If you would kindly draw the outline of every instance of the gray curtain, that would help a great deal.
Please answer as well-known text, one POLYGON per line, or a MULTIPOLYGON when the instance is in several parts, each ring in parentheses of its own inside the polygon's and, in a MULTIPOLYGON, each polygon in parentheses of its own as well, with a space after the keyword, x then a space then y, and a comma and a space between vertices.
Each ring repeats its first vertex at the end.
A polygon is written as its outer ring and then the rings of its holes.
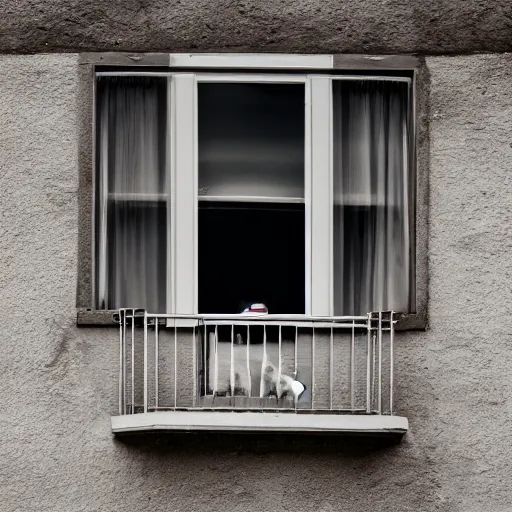
POLYGON ((370 311, 391 309, 402 312, 409 311, 412 303, 410 240, 411 202, 408 171, 408 82, 365 80, 350 81, 334 80, 333 85, 334 172, 334 314, 365 314, 370 311))
POLYGON ((164 312, 166 303, 166 257, 168 222, 167 213, 166 154, 167 94, 166 79, 158 77, 100 77, 98 81, 97 136, 98 169, 97 178, 97 199, 98 211, 96 228, 97 236, 97 304, 99 308, 114 309, 121 307, 137 307, 146 308, 151 312, 164 312))

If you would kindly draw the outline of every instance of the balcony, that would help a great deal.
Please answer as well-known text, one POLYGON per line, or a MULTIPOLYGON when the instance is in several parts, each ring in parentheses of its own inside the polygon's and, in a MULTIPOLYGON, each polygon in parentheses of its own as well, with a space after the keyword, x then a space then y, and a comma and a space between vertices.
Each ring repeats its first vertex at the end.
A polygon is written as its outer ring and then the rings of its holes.
POLYGON ((288 315, 178 315, 150 314, 143 310, 123 309, 118 313, 120 350, 119 393, 119 416, 112 416, 112 429, 115 434, 164 431, 171 432, 209 431, 303 433, 403 435, 408 429, 408 418, 393 416, 393 360, 394 320, 392 312, 371 313, 365 316, 320 318, 288 315))

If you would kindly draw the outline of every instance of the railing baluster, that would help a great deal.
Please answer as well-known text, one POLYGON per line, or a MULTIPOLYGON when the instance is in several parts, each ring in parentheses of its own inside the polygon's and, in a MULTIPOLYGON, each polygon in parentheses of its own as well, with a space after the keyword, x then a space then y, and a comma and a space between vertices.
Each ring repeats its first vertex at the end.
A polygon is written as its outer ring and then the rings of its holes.
POLYGON ((376 336, 375 331, 372 336, 372 410, 377 407, 377 401, 375 396, 376 392, 376 387, 375 383, 376 377, 376 336))
POLYGON ((143 399, 144 409, 144 413, 148 413, 148 326, 147 324, 148 320, 147 313, 148 312, 144 311, 144 344, 143 351, 144 349, 143 358, 144 366, 143 371, 144 369, 143 375, 144 373, 143 391, 144 394, 143 399))
POLYGON ((174 409, 178 408, 177 407, 177 353, 177 327, 175 322, 174 327, 174 409))
POLYGON ((119 415, 124 414, 124 406, 123 402, 124 390, 124 370, 125 366, 124 351, 124 347, 123 330, 124 320, 121 316, 122 313, 120 311, 119 335, 120 339, 120 351, 119 384, 119 415))
POLYGON ((127 350, 126 345, 127 347, 126 326, 127 321, 126 318, 126 310, 122 310, 122 315, 123 340, 123 414, 127 414, 127 354, 127 350))
POLYGON ((369 414, 371 411, 371 406, 370 402, 371 396, 370 392, 371 386, 371 313, 368 313, 367 324, 367 353, 366 372, 367 370, 366 379, 366 412, 369 414))
POLYGON ((334 367, 334 329, 335 328, 331 327, 330 332, 330 350, 329 373, 329 409, 332 410, 333 406, 333 389, 334 367))
POLYGON ((394 314, 392 310, 390 313, 390 384, 389 397, 390 411, 390 415, 393 415, 393 399, 394 377, 394 327, 393 318, 394 314))
POLYGON ((383 312, 379 311, 378 322, 378 414, 382 414, 382 313, 383 312))
POLYGON ((312 332, 312 351, 311 374, 311 409, 314 409, 315 395, 315 327, 313 327, 312 332))
POLYGON ((295 329, 295 334, 294 355, 294 378, 297 379, 298 377, 298 326, 296 326, 295 329))
MULTIPOLYGON (((295 329, 295 333, 294 352, 294 379, 298 379, 298 326, 296 326, 295 329)), ((297 409, 297 400, 294 400, 294 408, 297 409)))
POLYGON ((158 319, 154 318, 155 326, 155 408, 159 408, 159 326, 158 319))
POLYGON ((351 409, 354 410, 355 406, 355 323, 353 320, 352 327, 351 337, 350 358, 350 381, 351 403, 351 409))
POLYGON ((132 309, 131 322, 132 320, 131 339, 131 372, 132 370, 131 377, 131 413, 135 415, 135 310, 132 309))
POLYGON ((252 382, 251 378, 250 359, 250 327, 251 326, 247 325, 247 339, 246 344, 247 342, 246 353, 247 366, 248 384, 248 396, 251 397, 252 395, 252 382))
POLYGON ((218 365, 219 361, 218 360, 218 325, 215 325, 214 336, 214 372, 213 395, 214 399, 216 395, 217 394, 218 384, 218 365))
MULTIPOLYGON (((276 402, 278 402, 278 398, 280 397, 281 393, 281 385, 282 363, 282 327, 280 324, 278 328, 279 329, 278 336, 278 360, 279 358, 278 367, 278 373, 277 384, 276 388, 277 398, 276 402)), ((276 403, 276 407, 280 404, 276 403)))
POLYGON ((204 324, 203 350, 204 354, 203 355, 203 368, 204 390, 204 396, 207 397, 208 381, 210 372, 208 370, 209 362, 207 359, 207 344, 209 345, 207 326, 208 325, 204 324))
POLYGON ((267 350, 266 344, 267 338, 266 329, 266 325, 264 325, 263 328, 264 329, 263 334, 263 352, 261 368, 260 381, 260 398, 263 398, 264 392, 264 377, 267 364, 267 353, 266 348, 267 350))
POLYGON ((196 333, 196 324, 194 324, 192 328, 192 339, 193 343, 192 348, 194 365, 193 366, 194 372, 193 394, 192 392, 193 401, 193 405, 196 406, 199 398, 200 392, 200 383, 198 379, 198 373, 197 369, 198 365, 198 356, 197 345, 199 334, 199 330, 200 328, 198 324, 196 333))
POLYGON ((232 405, 234 405, 235 385, 235 381, 234 358, 234 324, 231 327, 231 339, 230 362, 230 385, 231 391, 230 389, 231 401, 232 405))

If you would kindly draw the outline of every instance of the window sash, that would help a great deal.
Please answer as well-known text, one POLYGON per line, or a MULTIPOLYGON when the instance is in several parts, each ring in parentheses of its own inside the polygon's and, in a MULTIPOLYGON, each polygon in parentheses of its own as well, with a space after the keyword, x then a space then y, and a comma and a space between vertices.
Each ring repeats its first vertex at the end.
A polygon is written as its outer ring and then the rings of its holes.
MULTIPOLYGON (((173 275, 181 274, 180 260, 185 266, 185 271, 188 276, 188 291, 193 290, 193 300, 182 291, 187 284, 185 279, 175 283, 174 291, 175 295, 175 312, 185 314, 198 313, 198 227, 197 223, 198 211, 198 140, 197 83, 305 83, 305 167, 304 171, 305 187, 306 251, 306 262, 311 262, 311 228, 309 220, 311 216, 311 157, 310 142, 311 138, 310 99, 310 81, 306 75, 289 75, 275 74, 271 75, 253 74, 237 74, 195 73, 192 80, 188 82, 188 86, 193 88, 192 94, 174 97, 180 104, 188 101, 188 106, 183 108, 183 116, 178 112, 174 121, 174 130, 178 133, 187 122, 185 111, 193 112, 194 130, 194 137, 185 143, 186 147, 193 148, 193 153, 187 157, 193 162, 194 190, 190 189, 188 184, 185 192, 176 186, 174 191, 179 191, 179 195, 185 194, 188 199, 181 198, 181 204, 182 212, 189 211, 189 218, 194 218, 194 224, 189 234, 193 233, 193 245, 190 239, 187 244, 180 244, 176 241, 174 248, 176 259, 176 268, 173 275)), ((311 264, 305 264, 306 288, 305 307, 306 315, 310 315, 312 311, 311 304, 311 264)), ((183 167, 176 165, 176 177, 183 172, 183 167)), ((180 78, 181 74, 175 74, 174 79, 176 83, 180 78)), ((179 219, 180 210, 175 212, 174 218, 179 219)), ((176 225, 177 230, 182 226, 176 225)))

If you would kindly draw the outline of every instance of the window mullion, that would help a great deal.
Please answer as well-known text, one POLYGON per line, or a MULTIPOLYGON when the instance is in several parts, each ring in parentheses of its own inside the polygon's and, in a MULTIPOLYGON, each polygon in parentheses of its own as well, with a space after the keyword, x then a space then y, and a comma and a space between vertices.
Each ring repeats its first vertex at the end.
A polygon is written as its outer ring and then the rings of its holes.
POLYGON ((311 231, 311 315, 316 316, 332 316, 332 300, 333 296, 332 275, 333 217, 332 198, 332 144, 331 79, 326 77, 311 77, 311 84, 311 231))
POLYGON ((196 314, 197 304, 196 292, 197 288, 196 280, 197 256, 196 252, 197 182, 195 159, 195 135, 196 131, 195 96, 195 74, 180 74, 173 77, 173 142, 172 147, 174 151, 173 164, 174 175, 172 196, 174 201, 173 214, 172 255, 173 306, 175 314, 196 314))
POLYGON ((174 252, 175 214, 174 208, 175 200, 175 142, 174 138, 176 130, 175 102, 175 84, 174 77, 170 76, 167 82, 167 126, 166 171, 165 192, 167 200, 167 219, 166 230, 167 242, 166 307, 167 313, 175 313, 175 290, 174 292, 175 256, 174 252))

